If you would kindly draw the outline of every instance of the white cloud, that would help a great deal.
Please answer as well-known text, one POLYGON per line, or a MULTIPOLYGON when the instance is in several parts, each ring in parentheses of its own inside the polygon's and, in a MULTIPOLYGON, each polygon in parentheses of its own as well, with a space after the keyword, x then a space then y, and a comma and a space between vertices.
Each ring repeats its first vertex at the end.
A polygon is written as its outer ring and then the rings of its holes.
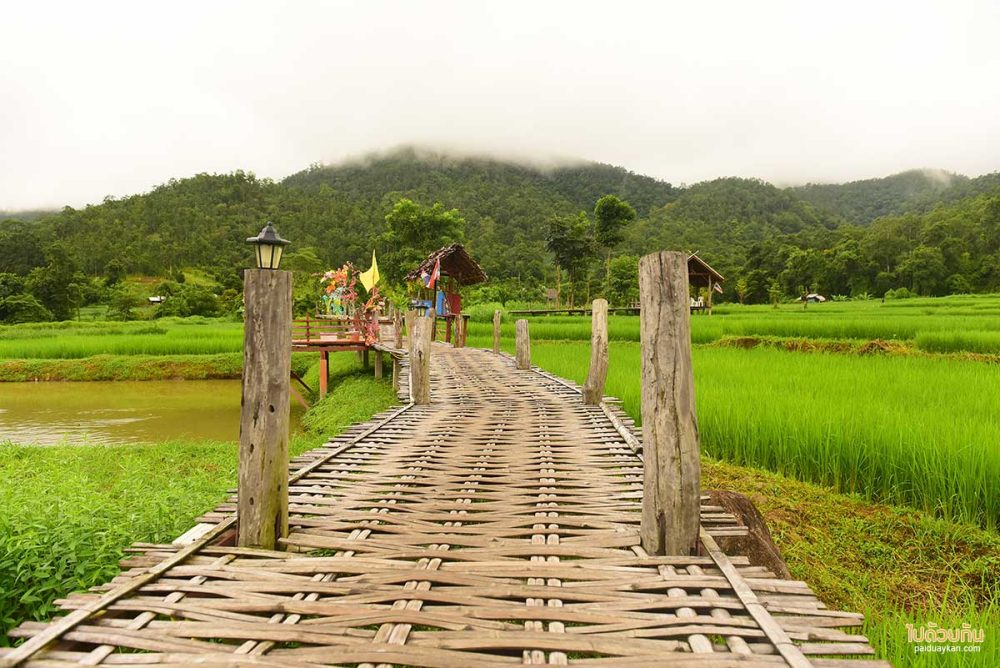
POLYGON ((356 2, 17 3, 0 9, 0 209, 84 203, 149 189, 171 177, 242 168, 276 179, 308 165, 408 143, 535 157, 574 156, 614 163, 678 183, 728 175, 756 176, 782 183, 859 179, 919 166, 976 174, 1000 169, 1000 87, 993 84, 1000 61, 993 39, 1000 27, 1000 10, 994 2, 704 2, 369 2, 356 2))

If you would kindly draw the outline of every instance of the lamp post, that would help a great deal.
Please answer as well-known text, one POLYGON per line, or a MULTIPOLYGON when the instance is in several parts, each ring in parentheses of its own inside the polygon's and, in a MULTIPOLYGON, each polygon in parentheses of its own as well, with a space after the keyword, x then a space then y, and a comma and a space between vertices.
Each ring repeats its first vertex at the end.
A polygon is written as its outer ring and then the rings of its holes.
POLYGON ((244 276, 245 317, 238 483, 238 546, 278 549, 280 539, 288 534, 288 453, 289 385, 291 367, 292 273, 278 269, 283 249, 289 242, 280 237, 269 221, 258 236, 246 240, 256 246, 257 269, 246 269, 244 276))
POLYGON ((256 237, 247 238, 246 243, 255 245, 258 269, 278 270, 284 246, 289 245, 289 241, 281 238, 270 220, 256 237))

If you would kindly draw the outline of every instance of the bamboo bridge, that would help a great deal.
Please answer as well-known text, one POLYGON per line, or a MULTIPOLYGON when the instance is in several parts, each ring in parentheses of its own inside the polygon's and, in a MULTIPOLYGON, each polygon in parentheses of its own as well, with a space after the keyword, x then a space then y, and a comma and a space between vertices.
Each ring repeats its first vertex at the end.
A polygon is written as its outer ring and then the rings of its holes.
POLYGON ((508 355, 435 343, 430 360, 431 403, 418 406, 411 401, 404 351, 388 347, 402 369, 401 406, 379 415, 293 461, 288 482, 290 531, 278 551, 233 547, 236 497, 199 519, 202 523, 170 545, 134 545, 120 575, 105 585, 59 602, 66 614, 47 623, 25 622, 10 635, 24 644, 0 650, 0 666, 181 665, 502 667, 520 664, 707 667, 778 666, 845 668, 889 665, 869 659, 873 649, 858 631, 862 615, 826 609, 804 582, 781 579, 742 556, 725 554, 718 543, 743 531, 734 518, 702 498, 698 556, 651 556, 641 548, 642 446, 627 417, 610 400, 586 406, 575 385, 534 368, 521 370, 508 355))

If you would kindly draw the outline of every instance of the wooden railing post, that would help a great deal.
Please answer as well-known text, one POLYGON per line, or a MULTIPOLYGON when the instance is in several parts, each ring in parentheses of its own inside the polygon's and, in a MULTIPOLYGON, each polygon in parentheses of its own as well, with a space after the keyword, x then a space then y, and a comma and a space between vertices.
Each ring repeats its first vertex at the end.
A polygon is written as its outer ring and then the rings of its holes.
POLYGON ((592 348, 588 376, 583 391, 583 400, 586 405, 599 405, 603 398, 608 366, 608 305, 605 299, 594 299, 592 306, 592 337, 591 342, 592 348))
POLYGON ((289 387, 291 367, 292 273, 287 271, 247 269, 244 280, 245 314, 244 355, 238 472, 238 546, 277 549, 279 540, 288 533, 288 487, 289 387))
POLYGON ((642 545, 650 554, 689 555, 697 550, 700 519, 700 458, 691 355, 687 257, 684 253, 665 251, 644 256, 639 263, 641 359, 641 404, 644 464, 642 513, 640 531, 642 545))
POLYGON ((493 316, 493 353, 497 355, 500 351, 501 318, 501 310, 495 310, 493 316))
POLYGON ((467 342, 467 338, 468 326, 471 316, 467 314, 462 316, 462 346, 465 347, 467 342))
MULTIPOLYGON (((412 400, 414 404, 422 405, 430 403, 430 370, 431 338, 434 321, 432 316, 419 317, 414 312, 412 320, 412 326, 409 330, 409 359, 412 400)), ((408 324, 410 319, 408 313, 408 324)))
POLYGON ((531 365, 530 352, 530 341, 528 321, 524 319, 520 319, 516 321, 515 341, 516 359, 516 365, 517 369, 525 370, 530 369, 531 365))

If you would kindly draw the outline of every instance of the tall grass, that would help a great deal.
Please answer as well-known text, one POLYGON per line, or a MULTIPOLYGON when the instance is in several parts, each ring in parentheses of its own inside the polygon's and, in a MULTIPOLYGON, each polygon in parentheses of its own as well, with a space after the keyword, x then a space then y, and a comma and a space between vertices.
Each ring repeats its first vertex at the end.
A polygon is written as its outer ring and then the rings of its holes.
POLYGON ((171 319, 155 323, 41 323, 0 328, 0 359, 75 359, 100 355, 165 355, 237 353, 242 349, 243 323, 198 318, 194 319, 171 319))
POLYGON ((968 352, 986 354, 995 354, 1000 353, 1000 332, 990 331, 950 331, 946 332, 921 332, 916 337, 916 344, 919 349, 931 352, 947 353, 958 352, 968 352))
MULTIPOLYGON (((972 352, 1000 354, 1000 317, 942 309, 939 313, 927 308, 909 311, 894 308, 845 310, 837 305, 811 305, 809 309, 791 308, 776 311, 749 307, 741 309, 731 306, 723 312, 710 316, 697 315, 691 318, 691 334, 693 343, 710 343, 727 336, 768 336, 788 338, 867 340, 875 339, 913 341, 922 349, 931 352, 972 352)), ((590 318, 586 316, 554 316, 528 317, 533 340, 590 340, 590 318)), ((611 315, 609 319, 609 338, 613 341, 639 341, 640 332, 638 316, 611 315)), ((469 337, 484 338, 492 335, 492 323, 472 321, 469 325, 469 337)), ((514 318, 506 317, 501 326, 503 336, 513 336, 514 318)))
MULTIPOLYGON (((994 530, 1000 527, 1000 419, 995 409, 1000 397, 995 367, 977 363, 925 358, 893 357, 860 358, 831 354, 804 355, 766 348, 747 350, 695 348, 694 361, 699 421, 705 452, 736 463, 764 468, 877 500, 914 506, 948 518, 971 522, 994 530)), ((640 354, 638 344, 612 342, 607 392, 622 399, 626 410, 636 419, 640 418, 640 354)), ((532 342, 533 363, 560 375, 582 383, 588 367, 589 344, 532 342)))

